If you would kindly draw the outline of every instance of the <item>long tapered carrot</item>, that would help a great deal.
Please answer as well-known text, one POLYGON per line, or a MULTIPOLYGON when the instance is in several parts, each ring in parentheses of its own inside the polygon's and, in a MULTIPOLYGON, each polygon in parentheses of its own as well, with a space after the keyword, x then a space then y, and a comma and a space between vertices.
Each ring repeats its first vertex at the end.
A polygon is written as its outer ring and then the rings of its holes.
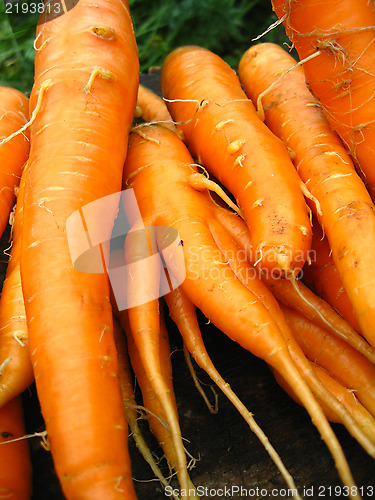
POLYGON ((330 246, 318 223, 313 224, 312 255, 311 261, 304 266, 301 279, 306 285, 338 311, 345 320, 356 330, 360 332, 360 328, 354 315, 353 308, 333 260, 330 246))
POLYGON ((12 229, 12 246, 6 274, 0 299, 0 406, 21 393, 30 386, 34 379, 28 343, 28 335, 24 300, 22 290, 20 267, 21 237, 21 231, 23 212, 23 199, 25 178, 27 174, 27 165, 22 174, 12 229))
POLYGON ((24 439, 25 435, 25 431, 24 416, 21 397, 17 396, 0 408, 0 497, 3 498, 17 500, 30 500, 32 495, 32 467, 27 439, 24 439))
POLYGON ((187 348, 199 366, 206 371, 209 376, 228 398, 236 408, 263 445, 285 480, 293 495, 299 498, 299 494, 293 479, 285 467, 276 451, 271 444, 266 436, 258 425, 250 412, 240 400, 218 372, 213 364, 205 347, 196 316, 196 309, 194 305, 180 288, 176 288, 169 294, 165 296, 168 306, 170 315, 176 324, 187 348))
POLYGON ((362 446, 370 455, 374 455, 374 445, 364 433, 359 424, 355 419, 342 405, 340 401, 336 398, 320 383, 303 351, 293 335, 293 331, 289 327, 283 314, 274 296, 272 295, 256 273, 255 269, 245 261, 237 259, 238 249, 231 240, 231 236, 222 231, 216 222, 210 221, 209 223, 211 232, 226 261, 241 282, 252 291, 263 304, 276 322, 288 347, 289 353, 304 379, 316 397, 336 415, 337 415, 350 433, 362 446))
MULTIPOLYGON (((149 224, 172 227, 177 230, 182 241, 186 267, 186 277, 181 286, 184 292, 205 315, 214 324, 233 340, 277 369, 291 384, 314 421, 333 456, 340 476, 347 486, 355 484, 339 443, 327 421, 321 408, 310 391, 291 357, 285 340, 278 326, 266 308, 252 291, 240 282, 224 259, 217 257, 218 249, 207 225, 207 221, 210 217, 210 210, 205 209, 205 199, 209 200, 209 194, 197 191, 189 185, 189 176, 197 170, 192 164, 192 159, 186 148, 174 133, 164 128, 155 126, 144 128, 141 134, 137 133, 130 135, 130 145, 124 171, 124 186, 134 189, 143 219, 149 224)), ((179 273, 174 267, 175 250, 168 247, 163 252, 165 262, 171 264, 171 273, 179 273)), ((353 488, 350 495, 354 498, 359 498, 353 488)))
POLYGON ((301 190, 301 182, 295 170, 285 147, 258 118, 253 105, 247 98, 234 71, 217 55, 201 47, 181 47, 171 52, 164 61, 161 76, 161 88, 172 116, 182 131, 191 152, 205 168, 227 187, 236 199, 252 231, 254 259, 262 267, 279 270, 287 274, 301 268, 306 258, 311 241, 311 230, 305 203, 301 190))
POLYGON ((360 402, 375 416, 375 366, 349 345, 326 330, 308 320, 301 314, 283 305, 282 309, 295 338, 309 359, 317 363, 324 368, 345 385, 354 391, 360 402))
MULTIPOLYGON (((120 0, 93 2, 81 0, 73 9, 45 23, 41 17, 35 42, 35 79, 30 98, 31 144, 28 175, 25 186, 21 258, 21 273, 29 336, 29 345, 39 399, 57 474, 66 498, 135 498, 127 443, 127 429, 118 377, 117 355, 112 330, 112 311, 109 299, 108 277, 102 273, 84 273, 74 268, 70 253, 66 225, 68 217, 88 203, 121 190, 122 168, 127 149, 127 139, 135 108, 139 74, 137 49, 128 2, 120 0)), ((106 228, 101 220, 89 221, 95 226, 90 229, 109 241, 117 206, 106 206, 106 228)), ((77 247, 76 234, 86 228, 83 218, 70 234, 77 247)))
POLYGON ((319 100, 333 129, 339 133, 349 151, 356 162, 373 198, 375 185, 375 174, 373 166, 375 131, 374 117, 375 103, 375 75, 372 68, 375 55, 375 8, 373 2, 366 0, 304 0, 300 1, 290 0, 272 0, 272 5, 278 17, 283 20, 287 33, 302 60, 309 58, 304 64, 304 70, 310 87, 319 100))
POLYGON ((15 89, 8 87, 0 87, 0 192, 0 235, 2 235, 7 224, 8 220, 15 198, 15 190, 19 184, 23 167, 27 160, 30 148, 29 139, 29 130, 26 129, 21 135, 16 132, 27 123, 29 118, 29 100, 23 93, 15 89))
POLYGON ((160 260, 150 257, 150 251, 156 247, 156 236, 151 230, 143 229, 143 221, 133 226, 132 231, 128 233, 125 242, 125 262, 127 266, 127 313, 129 328, 125 328, 128 324, 121 320, 127 335, 129 355, 135 374, 143 388, 143 397, 157 410, 153 413, 159 414, 169 429, 160 428, 160 422, 155 421, 153 415, 149 417, 160 442, 165 443, 165 453, 177 474, 181 490, 188 492, 194 497, 194 490, 187 471, 187 462, 180 429, 176 402, 171 377, 171 370, 169 356, 168 344, 165 330, 161 327, 159 307, 159 290, 161 267, 160 260), (150 403, 150 397, 156 400, 150 403))
POLYGON ((375 318, 375 300, 374 294, 375 273, 372 250, 375 246, 375 207, 363 182, 355 170, 354 165, 337 135, 333 133, 322 111, 317 105, 316 100, 306 86, 305 75, 301 67, 295 68, 296 62, 285 50, 275 44, 262 44, 251 47, 244 55, 239 66, 239 74, 248 95, 255 102, 261 97, 266 122, 273 132, 282 139, 294 154, 294 163, 301 178, 318 204, 316 215, 328 239, 332 253, 332 257, 347 293, 363 335, 371 344, 375 346, 375 335, 373 329, 375 318))

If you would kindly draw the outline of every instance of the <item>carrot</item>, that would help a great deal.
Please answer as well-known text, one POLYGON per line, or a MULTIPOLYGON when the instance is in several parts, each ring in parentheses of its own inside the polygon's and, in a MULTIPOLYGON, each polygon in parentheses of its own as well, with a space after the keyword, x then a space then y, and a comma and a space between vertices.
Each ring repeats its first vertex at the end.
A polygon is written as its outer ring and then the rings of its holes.
MULTIPOLYGON (((336 397, 355 418, 359 423, 361 427, 369 438, 375 443, 375 436, 374 432, 375 428, 375 421, 373 417, 361 404, 356 397, 355 393, 339 382, 322 367, 312 362, 312 369, 326 388, 336 397)), ((294 393, 292 389, 278 373, 274 371, 275 378, 279 384, 289 395, 293 399, 299 404, 301 405, 301 403, 294 393)), ((321 404, 323 410, 329 421, 342 424, 341 420, 338 416, 322 403, 321 404)))
POLYGON ((20 271, 21 231, 23 212, 23 199, 25 178, 27 174, 27 166, 25 166, 22 175, 12 229, 13 238, 11 252, 0 300, 0 407, 21 393, 30 386, 34 379, 28 344, 28 335, 24 300, 23 298, 20 271))
POLYGON ((25 435, 25 430, 23 410, 21 397, 19 396, 8 402, 0 408, 0 496, 3 498, 18 500, 26 500, 31 499, 32 489, 32 468, 27 440, 23 439, 25 435))
POLYGON ((323 367, 337 379, 349 388, 354 391, 358 399, 367 409, 375 417, 375 365, 370 362, 344 341, 329 333, 328 331, 306 319, 303 315, 282 305, 282 309, 295 338, 309 359, 323 367))
MULTIPOLYGON (((297 488, 291 475, 286 469, 279 456, 249 411, 217 371, 210 358, 205 347, 196 316, 196 308, 180 288, 176 288, 169 294, 165 296, 168 306, 170 315, 176 324, 187 348, 199 366, 205 371, 232 403, 261 442, 282 475, 291 491, 297 492, 297 488)), ((295 497, 299 498, 298 492, 295 497)))
MULTIPOLYGON (((130 135, 130 145, 124 171, 124 186, 134 189, 143 220, 149 225, 172 227, 177 230, 182 241, 186 268, 186 278, 180 286, 188 297, 214 325, 243 347, 264 360, 281 373, 292 386, 300 398, 333 455, 340 476, 346 485, 354 485, 353 479, 341 448, 320 407, 303 379, 290 355, 289 350, 280 328, 267 309, 250 289, 241 283, 221 255, 207 223, 214 214, 208 206, 212 207, 208 192, 198 192, 188 184, 189 176, 197 170, 187 149, 174 133, 161 127, 146 127, 141 131, 142 135, 135 133, 130 135)), ((164 248, 163 254, 165 262, 170 264, 172 274, 179 272, 173 268, 175 249, 169 247, 165 248, 159 242, 159 248, 164 248)), ((358 498, 353 489, 351 497, 358 498)))
POLYGON ((354 315, 352 304, 350 302, 346 291, 338 274, 337 268, 334 264, 329 244, 327 238, 323 235, 320 226, 314 223, 313 227, 312 252, 311 251, 312 258, 310 263, 306 263, 303 269, 302 280, 305 284, 333 307, 355 330, 360 331, 358 323, 354 315))
POLYGON ((317 398, 327 406, 331 411, 337 415, 350 433, 362 446, 372 456, 374 452, 373 445, 364 434, 352 415, 349 414, 338 400, 323 386, 315 375, 310 364, 287 324, 284 316, 274 296, 270 294, 265 285, 254 272, 254 268, 248 265, 245 261, 236 259, 238 251, 234 244, 231 240, 230 236, 221 231, 217 224, 210 220, 210 228, 215 241, 222 252, 224 258, 240 281, 245 286, 249 288, 263 304, 276 322, 281 332, 288 347, 289 352, 294 362, 298 368, 301 374, 317 398))
POLYGON ((127 1, 115 0, 111 2, 81 0, 72 10, 43 24, 43 14, 40 21, 35 42, 35 79, 30 98, 31 148, 25 190, 21 242, 21 274, 29 336, 29 344, 38 395, 57 474, 66 498, 135 498, 127 442, 127 428, 118 376, 117 354, 113 336, 108 277, 104 273, 82 272, 74 268, 68 245, 85 247, 79 239, 80 231, 93 221, 92 233, 103 234, 104 241, 109 240, 113 222, 118 208, 115 203, 106 207, 106 220, 87 221, 81 218, 76 226, 69 224, 69 243, 66 224, 69 217, 88 203, 121 190, 122 167, 126 156, 128 135, 134 112, 138 84, 139 66, 132 22, 127 1))
POLYGON ((149 417, 150 423, 160 443, 165 443, 164 452, 167 457, 171 467, 176 471, 181 490, 190 494, 195 498, 194 489, 187 472, 187 463, 178 418, 178 414, 172 382, 172 376, 170 362, 170 352, 167 335, 160 318, 158 296, 160 280, 160 262, 155 254, 150 257, 150 251, 156 247, 156 236, 153 230, 147 231, 141 222, 134 225, 125 240, 125 260, 127 272, 127 311, 120 312, 120 320, 127 336, 128 348, 130 358, 135 375, 142 389, 144 405, 152 408, 152 412, 160 416, 165 423, 162 427, 153 417, 149 417), (129 327, 122 317, 127 312, 129 327))
POLYGON ((161 74, 161 88, 172 116, 182 131, 191 152, 234 196, 248 224, 251 228, 255 255, 254 259, 261 267, 278 270, 286 274, 299 272, 305 261, 311 242, 311 230, 306 207, 301 190, 301 182, 295 170, 285 147, 258 118, 253 105, 247 98, 234 71, 219 57, 208 50, 198 47, 181 47, 171 52, 164 61, 161 74))
POLYGON ((335 335, 344 340, 367 358, 374 363, 375 359, 375 351, 347 321, 325 301, 313 292, 299 280, 292 284, 289 280, 280 280, 269 277, 263 276, 263 280, 267 285, 279 302, 303 314, 315 323, 327 329, 335 335))
POLYGON ((374 199, 375 173, 372 165, 374 152, 375 129, 373 120, 375 99, 375 76, 372 67, 375 56, 374 30, 375 22, 375 9, 373 3, 366 0, 332 0, 318 2, 314 0, 293 1, 287 0, 272 0, 273 8, 279 18, 283 20, 287 33, 302 60, 309 58, 304 64, 307 82, 319 100, 333 129, 338 132, 356 163, 374 199))
POLYGON ((176 127, 169 112, 165 101, 158 95, 146 87, 140 84, 138 89, 137 104, 137 117, 141 117, 146 122, 158 122, 174 131, 176 130, 176 127))
POLYGON ((301 67, 295 68, 296 61, 280 47, 272 44, 261 44, 252 47, 245 53, 239 66, 240 76, 249 96, 256 102, 260 97, 265 110, 266 122, 273 132, 284 141, 293 152, 295 165, 301 178, 318 204, 316 215, 327 236, 332 253, 332 257, 353 308, 362 333, 371 344, 375 346, 375 336, 373 330, 375 318, 375 298, 373 294, 373 283, 375 279, 372 250, 375 246, 375 207, 364 184, 356 172, 353 163, 336 134, 332 132, 326 119, 306 85, 304 73, 301 67), (275 74, 283 76, 277 82, 275 74))
MULTIPOLYGON (((375 351, 347 321, 324 300, 313 292, 299 280, 291 281, 287 279, 281 279, 273 273, 258 272, 252 267, 247 267, 243 272, 245 277, 259 276, 279 302, 303 314, 311 320, 344 340, 373 363, 375 363, 375 351)), ((252 260, 251 241, 249 230, 240 218, 227 210, 217 207, 215 216, 231 237, 237 249, 231 255, 235 266, 239 263, 234 261, 233 256, 237 256, 237 260, 254 264, 252 260)))
POLYGON ((0 235, 2 235, 7 224, 8 220, 15 198, 15 192, 19 184, 23 167, 27 160, 30 148, 29 141, 29 131, 25 130, 22 134, 13 135, 27 123, 29 114, 29 100, 23 93, 15 89, 7 87, 0 87, 0 163, 1 167, 0 174, 0 182, 1 190, 0 203, 1 207, 0 212, 0 235))
MULTIPOLYGON (((140 428, 138 424, 137 405, 133 388, 134 384, 132 377, 131 369, 128 354, 127 344, 125 335, 119 324, 118 320, 114 317, 114 334, 119 360, 119 374, 126 419, 132 436, 138 449, 151 468, 155 476, 165 488, 169 484, 160 469, 143 436, 140 428)), ((121 320, 125 321, 124 316, 121 320)))

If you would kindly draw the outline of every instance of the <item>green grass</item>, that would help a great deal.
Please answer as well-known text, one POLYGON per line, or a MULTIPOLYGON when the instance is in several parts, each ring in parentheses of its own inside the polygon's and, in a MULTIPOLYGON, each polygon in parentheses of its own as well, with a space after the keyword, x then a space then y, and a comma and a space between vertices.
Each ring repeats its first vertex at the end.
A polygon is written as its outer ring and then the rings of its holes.
MULTIPOLYGON (((146 72, 150 67, 160 66, 168 53, 180 45, 192 44, 204 46, 218 54, 235 68, 243 52, 253 43, 252 39, 263 32, 276 18, 271 9, 271 0, 164 0, 160 1, 150 0, 130 0, 131 11, 133 16, 142 72, 146 72)), ((38 16, 30 14, 5 14, 4 0, 0 0, 0 85, 9 85, 27 93, 31 90, 33 79, 33 65, 34 53, 33 44, 38 16)), ((266 35, 262 40, 283 43, 286 39, 283 28, 279 27, 266 35)), ((38 0, 16 0, 20 2, 34 2, 38 0)))

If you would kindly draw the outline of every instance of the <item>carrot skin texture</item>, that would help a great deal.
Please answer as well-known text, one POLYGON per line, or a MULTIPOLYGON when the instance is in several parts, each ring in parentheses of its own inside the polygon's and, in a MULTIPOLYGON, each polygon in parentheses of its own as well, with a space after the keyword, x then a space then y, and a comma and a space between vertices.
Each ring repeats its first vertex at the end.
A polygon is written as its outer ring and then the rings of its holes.
MULTIPOLYGON (((375 363, 375 351, 353 327, 327 302, 308 288, 301 280, 296 280, 296 288, 289 279, 280 279, 271 273, 257 271, 255 267, 247 267, 243 273, 246 278, 259 275, 277 300, 281 303, 303 314, 312 321, 325 328, 337 336, 342 338, 373 363, 375 363)), ((226 230, 238 249, 230 254, 233 261, 233 255, 238 256, 239 263, 234 262, 235 265, 240 267, 247 262, 253 266, 253 253, 251 249, 251 240, 250 233, 245 223, 237 216, 220 207, 215 208, 215 217, 226 230)))
POLYGON ((244 211, 245 219, 251 228, 255 254, 254 260, 259 260, 260 266, 281 271, 287 273, 301 268, 306 258, 311 241, 311 230, 306 207, 300 188, 300 181, 285 147, 258 118, 253 105, 242 90, 236 74, 220 57, 201 47, 181 47, 171 52, 164 61, 161 76, 162 92, 172 116, 182 131, 191 152, 235 197, 240 208, 244 211))
POLYGON ((31 499, 32 489, 32 467, 30 458, 29 447, 27 439, 23 439, 7 444, 5 442, 25 436, 25 432, 24 417, 21 397, 19 396, 6 403, 0 410, 0 494, 2 498, 18 500, 27 500, 31 499))
POLYGON ((279 0, 272 0, 273 8, 279 18, 285 17, 283 22, 288 35, 298 52, 301 60, 319 51, 319 56, 304 63, 307 82, 322 105, 333 129, 338 132, 357 164, 358 169, 362 175, 374 200, 375 174, 373 167, 375 132, 374 116, 375 110, 375 74, 371 69, 374 63, 375 55, 374 30, 375 22, 375 6, 366 0, 348 0, 344 2, 337 0, 305 0, 301 1, 279 0))
POLYGON ((28 128, 21 134, 16 135, 8 141, 1 144, 3 140, 14 134, 26 124, 29 118, 29 99, 21 92, 15 89, 8 87, 0 87, 0 184, 1 188, 0 195, 0 235, 2 235, 7 224, 9 217, 15 198, 15 189, 19 184, 23 167, 27 160, 30 148, 29 138, 30 134, 28 128))
MULTIPOLYGON (((127 430, 118 376, 117 354, 112 332, 112 316, 108 278, 104 273, 83 273, 73 268, 66 233, 66 220, 75 211, 90 202, 121 190, 122 167, 126 156, 127 142, 135 107, 139 73, 138 55, 128 3, 120 0, 94 2, 83 0, 67 13, 38 27, 36 42, 35 81, 30 98, 31 113, 37 111, 31 127, 31 147, 28 176, 25 187, 21 258, 21 273, 29 333, 29 343, 36 384, 56 470, 65 496, 69 499, 135 498, 127 446, 127 430), (103 412, 103 397, 107 403, 103 412)), ((108 227, 107 240, 112 228, 108 227)))
MULTIPOLYGON (((281 138, 294 153, 294 162, 301 178, 311 193, 318 202, 321 213, 315 213, 328 239, 332 253, 332 257, 347 293, 363 335, 374 347, 375 339, 373 328, 375 320, 375 299, 374 295, 375 273, 372 250, 375 246, 375 207, 365 185, 356 172, 354 165, 337 135, 331 131, 329 124, 306 85, 302 66, 290 71, 262 98, 266 122, 276 135, 281 138)), ((255 101, 276 80, 275 73, 279 75, 293 67, 297 62, 282 48, 273 44, 261 44, 251 47, 244 55, 239 66, 239 73, 248 95, 255 101)))
POLYGON ((23 208, 24 185, 27 172, 27 164, 22 174, 16 206, 12 231, 12 248, 0 299, 0 364, 2 368, 0 379, 0 407, 4 404, 20 394, 30 386, 34 379, 28 343, 28 334, 25 307, 22 289, 20 269, 21 235, 23 208))

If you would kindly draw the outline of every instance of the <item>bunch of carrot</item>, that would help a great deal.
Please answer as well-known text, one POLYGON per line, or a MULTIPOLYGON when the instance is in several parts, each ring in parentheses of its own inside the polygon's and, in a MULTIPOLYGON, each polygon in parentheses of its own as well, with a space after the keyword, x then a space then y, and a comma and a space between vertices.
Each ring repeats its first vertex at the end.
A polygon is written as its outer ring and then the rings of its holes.
POLYGON ((139 450, 165 489, 175 474, 179 487, 172 496, 198 498, 199 492, 188 474, 192 458, 185 449, 173 379, 167 314, 181 333, 186 362, 211 411, 215 413, 198 382, 190 356, 231 402, 266 449, 294 497, 302 498, 293 478, 250 410, 222 377, 207 352, 196 310, 236 343, 268 364, 280 385, 305 408, 331 454, 348 497, 358 499, 362 495, 330 422, 340 423, 373 459, 375 455, 375 316, 374 283, 375 214, 371 162, 373 124, 368 115, 375 93, 375 82, 371 70, 375 20, 375 6, 363 0, 355 15, 336 25, 337 0, 323 2, 328 14, 322 17, 316 1, 272 1, 275 9, 300 55, 299 62, 281 47, 266 42, 254 45, 243 55, 236 74, 219 56, 202 47, 180 47, 167 56, 161 71, 161 98, 140 85, 137 47, 127 0, 80 2, 59 18, 42 14, 35 41, 35 82, 29 99, 12 89, 0 89, 0 148, 2 191, 1 222, 10 218, 12 228, 7 271, 0 302, 0 463, 10 460, 11 474, 0 474, 0 491, 5 498, 31 498, 31 466, 19 396, 34 382, 45 424, 44 442, 50 451, 65 499, 136 498, 127 441, 129 428, 139 450), (138 414, 146 418, 168 464, 167 475, 150 450, 137 423, 138 414), (117 236, 115 222, 123 211, 129 227, 120 250, 108 243, 117 236), (118 272, 123 284, 121 298, 105 271, 118 272), (118 193, 132 189, 137 206, 118 193), (142 405, 137 403, 134 391, 135 380, 142 394, 142 405), (96 217, 84 218, 89 206, 96 217), (134 115, 144 122, 132 126, 134 115))

